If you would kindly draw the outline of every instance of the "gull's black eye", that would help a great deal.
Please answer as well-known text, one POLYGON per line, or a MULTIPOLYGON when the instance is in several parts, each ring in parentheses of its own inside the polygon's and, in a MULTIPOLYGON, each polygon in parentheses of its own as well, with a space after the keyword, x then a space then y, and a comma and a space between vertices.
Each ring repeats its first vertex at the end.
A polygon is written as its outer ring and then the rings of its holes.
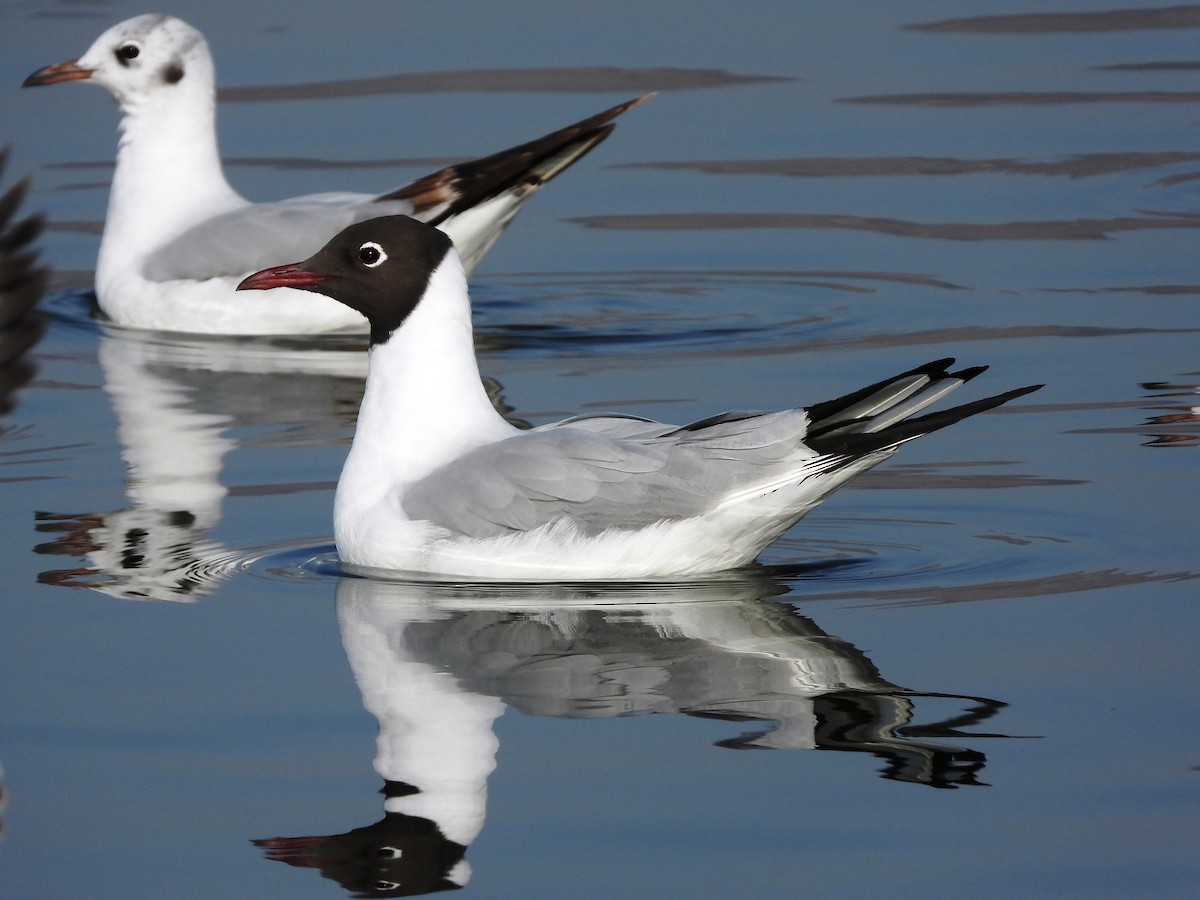
POLYGON ((118 48, 115 52, 116 58, 121 65, 127 66, 130 61, 138 57, 140 53, 140 48, 135 44, 126 44, 118 48))
POLYGON ((373 268, 377 267, 387 260, 387 254, 379 244, 375 242, 366 242, 360 246, 357 252, 357 260, 361 263, 369 268, 373 268))

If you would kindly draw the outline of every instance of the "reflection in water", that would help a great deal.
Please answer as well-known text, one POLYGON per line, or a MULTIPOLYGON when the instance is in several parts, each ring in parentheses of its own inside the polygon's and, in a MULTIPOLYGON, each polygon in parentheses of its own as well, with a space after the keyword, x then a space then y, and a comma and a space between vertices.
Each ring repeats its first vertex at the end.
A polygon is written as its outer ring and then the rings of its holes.
POLYGON ((114 329, 101 335, 98 358, 118 426, 117 432, 128 473, 126 488, 129 506, 113 512, 38 513, 38 531, 57 535, 53 541, 35 548, 40 553, 86 558, 86 565, 41 573, 42 583, 86 587, 125 599, 196 600, 210 593, 240 560, 209 536, 220 520, 227 489, 219 480, 225 456, 237 446, 231 428, 288 424, 285 440, 295 445, 318 438, 314 430, 351 424, 361 385, 362 354, 355 350, 324 350, 266 341, 178 340, 155 334, 114 329))
POLYGON ((843 229, 922 239, 975 241, 994 240, 1099 240, 1126 231, 1200 228, 1200 216, 1190 213, 1173 213, 1157 215, 1134 215, 1095 219, 1023 221, 991 223, 963 222, 918 222, 882 217, 869 217, 847 214, 696 212, 680 213, 578 216, 568 220, 588 227, 629 230, 824 229, 843 229))
MULTIPOLYGON (((1072 571, 1043 576, 951 586, 945 585, 926 585, 908 588, 881 588, 874 585, 857 589, 842 589, 818 592, 806 592, 806 599, 825 601, 870 601, 876 604, 894 606, 914 606, 989 601, 1000 599, 1029 598, 1095 592, 1106 589, 1199 580, 1200 572, 1185 570, 1165 572, 1153 571, 1129 571, 1115 566, 1105 569, 1072 571)), ((1044 536, 981 535, 986 538, 1013 544, 1031 544, 1037 542, 1062 542, 1060 538, 1044 536)))
MULTIPOLYGON (((1116 427, 1076 429, 1071 433, 1092 434, 1137 434, 1148 438, 1142 445, 1150 447, 1191 447, 1200 445, 1200 384, 1192 382, 1144 382, 1139 385, 1147 393, 1145 398, 1153 402, 1150 406, 1143 401, 1132 402, 1126 401, 1116 405, 1123 408, 1133 407, 1157 413, 1147 417, 1142 424, 1116 427)), ((1188 372, 1183 377, 1190 378, 1200 377, 1200 372, 1188 372)))
POLYGON ((1137 72, 1158 71, 1176 71, 1191 72, 1200 70, 1200 62, 1190 61, 1159 61, 1155 62, 1135 63, 1125 63, 1091 67, 1096 71, 1137 72))
POLYGON ((385 94, 468 92, 605 92, 620 91, 657 92, 794 80, 783 76, 741 75, 715 69, 585 67, 524 69, 481 69, 397 74, 379 77, 292 84, 222 88, 218 90, 218 100, 231 102, 250 101, 304 100, 385 94))
POLYGON ((896 464, 885 471, 869 472, 855 481, 860 488, 913 490, 960 489, 970 490, 1062 486, 1085 484, 1085 480, 1048 477, 1014 472, 1004 473, 978 472, 973 470, 1015 464, 1010 462, 993 461, 989 462, 961 461, 957 462, 896 464))
MULTIPOLYGON (((905 29, 918 32, 993 35, 1097 34, 1146 30, 1190 29, 1200 27, 1200 5, 1184 5, 1146 9, 1124 9, 1090 12, 1055 12, 968 17, 905 25, 905 29)), ((1200 93, 1193 91, 995 91, 912 93, 844 98, 841 102, 865 104, 909 105, 932 107, 980 107, 1002 105, 1052 105, 1108 103, 1163 103, 1194 102, 1200 98, 1200 93)), ((1098 67, 1110 70, 1140 70, 1142 65, 1098 67)), ((1168 64, 1165 68, 1182 69, 1179 64, 1168 64)), ((1165 67, 1151 63, 1149 67, 1165 67)))
MULTIPOLYGON (((100 336, 98 358, 117 423, 117 433, 127 470, 127 507, 112 512, 37 513, 37 531, 56 536, 35 548, 37 553, 82 558, 79 566, 40 573, 41 583, 94 589, 118 598, 193 601, 206 596, 248 560, 210 537, 220 521, 224 499, 229 493, 286 493, 334 485, 290 484, 225 487, 220 478, 226 455, 240 446, 292 447, 348 443, 361 397, 367 359, 357 340, 223 339, 170 335, 127 329, 110 329, 100 336)), ((502 415, 508 412, 498 383, 490 381, 489 393, 502 415)))
POLYGON ((968 17, 906 25, 905 29, 926 32, 996 34, 1092 33, 1137 30, 1187 29, 1200 27, 1200 7, 1192 4, 1145 9, 1121 9, 1091 12, 1068 12, 1030 13, 968 17))
POLYGON ((1149 396, 1158 401, 1174 398, 1181 398, 1171 405, 1159 408, 1162 413, 1151 417, 1146 422, 1151 429, 1145 446, 1195 446, 1200 444, 1200 384, 1191 383, 1148 382, 1140 385, 1145 390, 1150 392, 1149 396))
POLYGON ((1035 106, 1111 103, 1192 103, 1200 101, 1200 91, 1019 91, 993 92, 975 91, 971 92, 936 92, 861 96, 842 98, 837 102, 856 104, 934 107, 952 107, 1035 106))
POLYGON ((460 887, 471 875, 464 853, 484 825, 487 785, 498 747, 492 723, 508 707, 536 716, 597 719, 657 713, 677 713, 752 725, 716 745, 734 749, 811 749, 865 752, 885 760, 882 778, 941 788, 975 785, 986 758, 979 751, 937 742, 995 715, 1004 703, 980 698, 910 692, 884 679, 865 654, 780 602, 763 599, 787 590, 771 578, 733 577, 693 585, 616 589, 580 586, 461 585, 391 582, 345 577, 337 585, 337 614, 345 648, 365 705, 380 723, 374 767, 384 782, 384 817, 372 825, 329 836, 255 840, 270 859, 321 870, 321 874, 364 896, 402 896, 460 887), (933 724, 914 725, 914 704, 920 697, 950 699, 966 709, 933 724))
POLYGON ((726 175, 770 175, 811 178, 884 176, 889 177, 1000 174, 1032 175, 1080 178, 1157 168, 1200 160, 1200 153, 1177 151, 1078 154, 1047 162, 1026 161, 1013 158, 967 159, 940 157, 804 157, 694 161, 665 161, 619 164, 617 168, 645 168, 659 170, 677 170, 726 175))

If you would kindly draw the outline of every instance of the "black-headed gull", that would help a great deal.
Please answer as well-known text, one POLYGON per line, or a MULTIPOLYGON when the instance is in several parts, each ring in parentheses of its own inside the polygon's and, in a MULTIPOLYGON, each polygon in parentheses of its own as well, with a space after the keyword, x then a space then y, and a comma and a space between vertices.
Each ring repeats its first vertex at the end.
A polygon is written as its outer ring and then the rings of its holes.
POLYGON ((117 160, 94 285, 101 309, 115 322, 136 328, 222 334, 295 334, 366 328, 359 314, 320 295, 281 289, 265 303, 251 304, 233 292, 245 275, 279 260, 310 255, 347 224, 384 215, 403 213, 443 228, 454 240, 469 272, 537 189, 591 150, 613 130, 612 119, 647 98, 637 98, 538 139, 490 156, 442 169, 383 196, 343 193, 304 196, 274 203, 251 203, 234 191, 223 174, 216 137, 214 65, 206 42, 199 30, 176 18, 152 13, 127 20, 105 31, 80 58, 38 69, 25 80, 24 87, 82 80, 103 86, 118 99, 123 114, 117 160))
POLYGON ((742 566, 843 483, 880 462, 907 441, 1038 389, 1034 385, 913 419, 912 415, 984 370, 983 366, 950 372, 951 359, 932 362, 832 401, 771 413, 726 413, 679 427, 629 415, 586 415, 524 431, 511 426, 494 409, 481 383, 473 346, 470 304, 463 266, 444 233, 402 215, 351 225, 308 260, 255 273, 241 283, 240 289, 297 288, 321 293, 360 311, 371 324, 368 375, 354 440, 338 484, 335 502, 335 535, 340 557, 351 565, 453 576, 537 579, 687 576, 742 566))

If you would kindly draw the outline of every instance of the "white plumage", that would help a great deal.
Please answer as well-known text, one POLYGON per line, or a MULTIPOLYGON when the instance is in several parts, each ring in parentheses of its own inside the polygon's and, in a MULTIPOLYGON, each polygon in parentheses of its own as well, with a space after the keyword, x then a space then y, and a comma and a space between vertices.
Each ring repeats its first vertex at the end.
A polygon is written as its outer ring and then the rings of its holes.
POLYGON ((101 309, 115 322, 131 327, 186 332, 237 334, 301 334, 366 328, 361 315, 320 295, 281 289, 255 305, 233 293, 244 276, 265 266, 310 255, 348 224, 384 215, 407 214, 441 227, 453 238, 469 273, 523 205, 540 187, 604 140, 614 127, 611 120, 645 98, 635 99, 538 139, 491 156, 442 169, 388 194, 326 193, 270 203, 252 203, 235 192, 223 174, 216 136, 215 71, 204 35, 183 21, 166 15, 142 15, 111 27, 78 59, 46 67, 28 76, 25 87, 81 80, 101 85, 116 97, 123 113, 117 162, 96 270, 95 288, 101 309))
POLYGON ((727 413, 680 427, 631 416, 584 416, 522 432, 496 413, 481 383, 472 340, 470 305, 463 268, 449 240, 437 230, 402 215, 352 225, 305 262, 269 269, 247 278, 241 288, 264 289, 282 285, 323 293, 363 313, 372 327, 368 377, 353 444, 339 482, 335 503, 335 534, 340 556, 350 565, 452 576, 519 579, 628 578, 694 575, 742 566, 842 484, 891 455, 900 444, 1036 389, 1035 385, 921 417, 913 415, 984 370, 980 367, 950 372, 951 360, 935 361, 832 401, 800 409, 768 413, 727 413))

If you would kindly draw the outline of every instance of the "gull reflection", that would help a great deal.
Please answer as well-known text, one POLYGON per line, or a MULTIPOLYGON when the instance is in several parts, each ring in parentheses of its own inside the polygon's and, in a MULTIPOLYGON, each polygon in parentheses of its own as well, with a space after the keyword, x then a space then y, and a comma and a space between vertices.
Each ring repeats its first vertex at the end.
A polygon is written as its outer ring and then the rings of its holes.
POLYGON ((366 708, 379 720, 375 769, 383 780, 384 816, 378 822, 337 835, 255 840, 270 859, 315 869, 360 896, 406 896, 462 887, 471 875, 466 850, 484 826, 488 777, 496 766, 495 719, 509 706, 529 715, 597 719, 656 713, 677 713, 739 723, 742 732, 716 742, 724 748, 814 749, 865 752, 884 760, 882 778, 941 788, 975 785, 986 760, 981 752, 936 740, 957 737, 963 728, 993 716, 1004 704, 994 700, 910 691, 885 680, 864 653, 772 597, 788 589, 766 575, 749 575, 684 586, 454 585, 341 578, 337 590, 337 614, 345 649, 366 708), (913 706, 921 698, 952 699, 957 711, 951 719, 917 726, 913 706))
POLYGON ((1159 402, 1166 401, 1168 405, 1154 407, 1160 414, 1149 417, 1144 428, 1148 428, 1146 446, 1194 446, 1200 443, 1200 383, 1147 382, 1140 385, 1151 399, 1159 402))
POLYGON ((357 348, 293 346, 285 342, 204 340, 112 329, 101 335, 98 353, 105 388, 117 421, 117 434, 126 468, 126 507, 110 512, 38 513, 38 531, 55 535, 54 540, 36 547, 38 553, 80 557, 79 567, 46 571, 39 578, 44 583, 88 587, 120 598, 192 601, 209 594, 242 560, 212 537, 229 490, 220 478, 228 452, 239 446, 234 430, 276 430, 254 441, 296 444, 329 437, 324 432, 351 429, 365 370, 364 354, 357 348))
POLYGON ((1135 404, 1127 401, 1114 404, 1121 407, 1136 406, 1151 413, 1141 424, 1101 428, 1079 429, 1076 433, 1107 434, 1131 434, 1144 436, 1142 446, 1160 448, 1194 447, 1200 444, 1200 384, 1194 380, 1200 372, 1188 372, 1178 376, 1173 381, 1154 381, 1142 382, 1138 385, 1145 393, 1143 399, 1135 404))
MULTIPOLYGON (((228 339, 109 328, 100 334, 98 360, 117 425, 117 434, 126 468, 126 507, 108 512, 38 512, 37 531, 55 537, 34 549, 41 554, 79 558, 79 566, 40 573, 41 583, 90 588, 118 598, 193 601, 208 595, 253 555, 244 549, 232 550, 213 537, 227 496, 240 494, 287 493, 333 486, 341 460, 329 472, 329 482, 227 485, 221 475, 230 451, 348 445, 361 399, 367 359, 361 338, 279 339, 228 339)), ((511 416, 498 382, 484 379, 495 407, 519 428, 528 424, 511 416)))

